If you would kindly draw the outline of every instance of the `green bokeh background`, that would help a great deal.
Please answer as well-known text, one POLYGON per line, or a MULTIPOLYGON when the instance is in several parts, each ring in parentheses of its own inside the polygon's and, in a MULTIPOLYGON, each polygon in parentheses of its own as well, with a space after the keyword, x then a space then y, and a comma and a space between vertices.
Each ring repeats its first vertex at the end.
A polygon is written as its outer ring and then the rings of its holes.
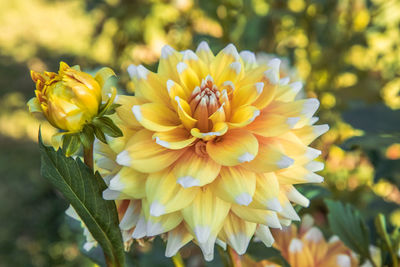
MULTIPOLYGON (((34 85, 30 79, 29 70, 57 70, 60 59, 72 65, 77 64, 88 71, 104 66, 112 67, 119 76, 119 89, 133 90, 125 70, 129 64, 142 64, 154 70, 163 45, 168 44, 179 50, 194 49, 200 41, 207 40, 214 52, 232 42, 241 50, 268 53, 283 58, 297 70, 295 76, 305 84, 305 96, 319 98, 321 102, 319 115, 322 122, 329 123, 331 130, 314 144, 323 150, 322 159, 327 163, 323 174, 327 180, 323 186, 332 197, 350 202, 361 209, 369 224, 378 211, 385 213, 393 226, 400 225, 400 166, 400 123, 400 35, 400 2, 395 0, 292 0, 288 1, 244 0, 203 1, 189 0, 162 1, 158 0, 90 0, 86 1, 68 0, 0 0, 0 180, 0 266, 93 266, 91 262, 78 251, 82 241, 79 225, 65 219, 64 212, 68 205, 56 191, 39 175, 40 164, 37 137, 38 125, 42 123, 44 139, 48 141, 53 131, 49 125, 28 113, 25 103, 33 96, 34 85), (364 133, 364 137, 348 139, 364 133), (359 149, 349 151, 355 144, 359 149)), ((326 208, 318 195, 310 208, 300 211, 313 214, 321 227, 326 228, 326 208)))

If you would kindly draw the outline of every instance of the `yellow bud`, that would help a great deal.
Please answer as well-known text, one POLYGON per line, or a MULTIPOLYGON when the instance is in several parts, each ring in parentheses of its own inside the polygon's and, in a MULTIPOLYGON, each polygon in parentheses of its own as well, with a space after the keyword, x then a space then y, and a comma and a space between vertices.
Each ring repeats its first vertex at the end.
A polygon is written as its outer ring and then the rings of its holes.
POLYGON ((102 97, 101 86, 96 79, 90 75, 75 68, 71 68, 66 63, 61 62, 58 74, 53 72, 49 72, 39 73, 31 70, 32 80, 36 83, 35 98, 33 98, 27 103, 31 112, 42 112, 50 123, 55 127, 70 132, 79 132, 85 123, 90 122, 97 113, 102 97))

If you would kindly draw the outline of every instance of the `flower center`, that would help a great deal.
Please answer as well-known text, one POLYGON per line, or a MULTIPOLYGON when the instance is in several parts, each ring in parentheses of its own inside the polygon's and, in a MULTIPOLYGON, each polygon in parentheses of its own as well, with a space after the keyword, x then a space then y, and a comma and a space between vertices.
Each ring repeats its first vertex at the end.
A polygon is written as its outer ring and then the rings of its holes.
POLYGON ((188 101, 194 118, 197 120, 197 128, 202 132, 209 132, 212 128, 212 123, 208 118, 221 106, 219 101, 220 93, 215 84, 212 78, 208 75, 205 79, 202 80, 200 87, 198 86, 194 89, 188 101))

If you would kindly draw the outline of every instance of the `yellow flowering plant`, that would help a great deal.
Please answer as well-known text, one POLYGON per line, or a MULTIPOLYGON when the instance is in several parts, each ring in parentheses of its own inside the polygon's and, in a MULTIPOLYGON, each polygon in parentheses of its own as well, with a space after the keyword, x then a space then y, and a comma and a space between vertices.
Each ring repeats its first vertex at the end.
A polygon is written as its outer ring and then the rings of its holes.
MULTIPOLYGON (((329 129, 328 125, 314 125, 319 119, 313 116, 320 104, 316 98, 296 99, 303 83, 280 76, 286 73, 280 70, 280 60, 276 58, 259 63, 251 51, 238 52, 231 43, 215 56, 206 43, 202 41, 195 52, 188 50, 179 53, 169 46, 163 47, 157 74, 141 66, 132 65, 127 69, 135 87, 135 96, 113 95, 102 105, 100 88, 113 72, 104 68, 93 77, 61 62, 59 73, 31 74, 37 86, 36 96, 29 104, 31 111, 42 111, 51 124, 64 131, 57 136, 63 136, 64 148, 69 156, 76 150, 72 143, 91 143, 96 138, 94 149, 96 174, 92 177, 79 176, 83 180, 96 181, 87 188, 85 194, 62 163, 74 171, 73 160, 41 144, 43 175, 65 194, 72 206, 67 213, 73 217, 81 219, 88 239, 86 248, 90 249, 100 243, 108 264, 121 265, 120 249, 123 241, 126 251, 134 241, 160 236, 167 241, 165 256, 179 259, 179 249, 191 241, 198 245, 207 261, 213 260, 215 243, 237 256, 245 253, 252 238, 256 235, 267 247, 272 245, 270 228, 281 229, 300 219, 292 203, 307 207, 310 201, 295 188, 294 184, 319 183, 324 179, 315 173, 323 169, 324 165, 315 160, 322 152, 309 146, 312 141, 329 129), (112 200, 113 208, 105 211, 114 215, 98 213, 97 205, 86 198, 86 194, 91 195, 106 206, 112 200), (110 216, 120 224, 111 228, 104 224, 110 216), (91 216, 96 217, 97 223, 94 228, 91 216), (121 128, 121 132, 106 131, 121 128), (76 199, 90 201, 83 204, 76 199), (106 141, 104 133, 110 136, 106 141), (70 190, 76 191, 73 196, 70 190)), ((78 170, 83 170, 77 158, 78 170)))

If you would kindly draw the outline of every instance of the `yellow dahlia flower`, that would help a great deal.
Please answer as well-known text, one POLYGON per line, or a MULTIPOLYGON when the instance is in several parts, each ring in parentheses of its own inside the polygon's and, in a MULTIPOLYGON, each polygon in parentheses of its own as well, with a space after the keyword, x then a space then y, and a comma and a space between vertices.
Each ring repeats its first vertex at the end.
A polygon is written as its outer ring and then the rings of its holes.
MULTIPOLYGON (((350 267, 358 266, 358 260, 354 253, 348 248, 343 243, 337 236, 333 236, 327 243, 322 233, 317 227, 313 226, 313 218, 309 215, 305 215, 303 219, 302 223, 299 229, 293 224, 290 226, 278 231, 272 229, 272 233, 275 239, 274 247, 280 250, 282 255, 292 267, 319 267, 350 267)), ((244 266, 267 266, 271 267, 276 266, 280 266, 266 260, 256 263, 249 258, 246 258, 244 266)))
POLYGON ((315 138, 328 130, 328 125, 313 126, 317 119, 312 117, 319 105, 318 99, 293 100, 302 85, 298 83, 280 84, 279 59, 274 59, 263 65, 256 62, 254 54, 246 50, 239 54, 231 43, 215 56, 203 41, 195 52, 188 50, 179 53, 169 46, 163 47, 157 73, 153 73, 142 66, 130 66, 128 70, 135 86, 135 96, 119 96, 116 102, 121 105, 116 111, 126 129, 137 131, 128 140, 123 151, 117 155, 116 162, 123 166, 111 180, 105 198, 135 200, 140 209, 140 215, 132 211, 126 216, 135 227, 131 237, 140 238, 167 233, 167 243, 166 256, 171 257, 184 245, 192 240, 200 246, 207 261, 213 259, 214 243, 231 246, 238 254, 244 254, 250 241, 254 234, 270 246, 271 242, 269 227, 278 228, 300 219, 292 206, 291 202, 306 206, 310 202, 296 190, 292 184, 322 182, 323 178, 315 173, 323 168, 323 164, 313 161, 321 152, 308 146, 315 138))
POLYGON ((102 87, 104 83, 104 72, 113 72, 109 69, 102 69, 95 78, 86 73, 79 70, 79 67, 69 67, 66 63, 61 62, 58 74, 53 72, 45 72, 41 74, 35 71, 31 71, 32 80, 36 83, 35 97, 31 99, 28 103, 29 108, 31 112, 42 112, 50 123, 55 127, 68 132, 78 132, 82 129, 84 124, 91 121, 94 116, 98 114, 98 109, 102 99, 102 87))

